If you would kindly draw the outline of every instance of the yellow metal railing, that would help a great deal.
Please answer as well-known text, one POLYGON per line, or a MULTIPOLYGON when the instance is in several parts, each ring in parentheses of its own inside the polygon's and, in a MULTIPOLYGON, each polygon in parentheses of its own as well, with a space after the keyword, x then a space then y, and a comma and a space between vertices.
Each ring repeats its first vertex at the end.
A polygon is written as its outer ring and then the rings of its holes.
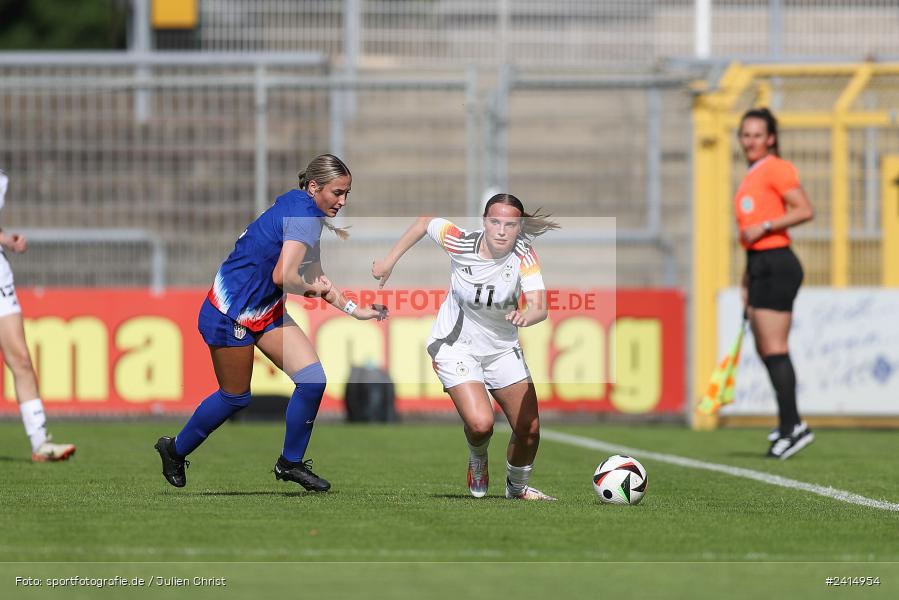
POLYGON ((881 171, 881 216, 882 238, 881 252, 883 276, 883 285, 887 287, 899 287, 899 156, 888 156, 883 159, 881 171))
MULTIPOLYGON (((874 110, 858 100, 871 88, 873 81, 887 80, 899 98, 899 63, 866 63, 856 64, 774 65, 731 65, 713 90, 698 92, 693 105, 694 147, 693 180, 694 205, 693 284, 693 390, 702 390, 716 362, 717 294, 721 289, 733 284, 732 267, 735 228, 732 211, 735 133, 743 112, 749 107, 770 105, 779 88, 792 80, 830 82, 835 99, 829 110, 803 110, 791 104, 776 112, 782 135, 785 130, 821 130, 830 132, 829 164, 821 166, 829 170, 829 285, 840 288, 850 285, 852 237, 851 229, 852 163, 850 136, 852 131, 862 129, 897 130, 897 106, 874 110)), ((880 180, 881 202, 881 280, 884 285, 899 286, 899 156, 887 156, 882 159, 880 180)), ((700 428, 715 426, 715 422, 697 418, 693 424, 700 428)))

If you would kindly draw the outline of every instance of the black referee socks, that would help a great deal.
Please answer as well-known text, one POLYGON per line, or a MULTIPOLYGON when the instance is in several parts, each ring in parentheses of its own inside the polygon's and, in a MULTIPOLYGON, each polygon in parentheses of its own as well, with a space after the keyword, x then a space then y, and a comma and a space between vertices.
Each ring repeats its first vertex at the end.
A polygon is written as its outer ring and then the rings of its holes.
POLYGON ((789 354, 778 354, 765 357, 763 361, 767 369, 776 394, 779 411, 779 429, 781 436, 788 436, 792 433, 794 426, 800 423, 796 400, 796 377, 792 362, 789 354))

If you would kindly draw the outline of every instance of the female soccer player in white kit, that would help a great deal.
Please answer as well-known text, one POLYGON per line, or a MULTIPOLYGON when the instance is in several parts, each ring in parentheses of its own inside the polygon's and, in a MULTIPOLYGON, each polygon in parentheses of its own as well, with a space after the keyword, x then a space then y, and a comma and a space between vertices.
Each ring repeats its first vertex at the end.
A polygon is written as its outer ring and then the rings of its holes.
POLYGON ((427 234, 451 257, 451 290, 441 306, 427 346, 436 372, 462 419, 469 448, 468 483, 471 494, 478 498, 486 495, 489 481, 487 449, 493 432, 494 414, 488 390, 506 415, 512 430, 507 452, 506 497, 529 500, 556 500, 528 485, 539 441, 539 421, 536 392, 519 343, 517 328, 533 325, 547 319, 546 293, 537 257, 529 242, 534 237, 559 226, 543 217, 528 215, 517 198, 509 194, 497 194, 487 202, 483 217, 483 230, 466 232, 443 218, 421 217, 408 229, 383 260, 374 262, 372 272, 382 288, 402 255, 427 234), (526 302, 519 308, 520 293, 526 302))
MULTIPOLYGON (((32 446, 32 461, 45 462, 66 460, 74 454, 76 449, 72 444, 53 443, 46 427, 46 417, 38 391, 37 380, 26 342, 22 314, 15 290, 12 270, 4 252, 6 249, 20 254, 27 250, 27 242, 24 236, 16 233, 8 234, 0 229, 0 304, 0 351, 13 376, 16 395, 26 432, 32 446)), ((0 170, 0 211, 3 207, 9 179, 4 172, 0 170)))

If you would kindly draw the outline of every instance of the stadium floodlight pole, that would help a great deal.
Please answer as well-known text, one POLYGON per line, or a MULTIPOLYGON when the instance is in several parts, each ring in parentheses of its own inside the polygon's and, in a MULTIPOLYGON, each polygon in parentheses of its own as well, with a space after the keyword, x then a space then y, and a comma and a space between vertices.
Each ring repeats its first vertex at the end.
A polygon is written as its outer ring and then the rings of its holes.
MULTIPOLYGON (((145 56, 151 51, 150 34, 150 7, 149 0, 132 0, 132 31, 130 51, 139 56, 145 56)), ((146 88, 138 86, 134 98, 134 107, 135 119, 142 124, 150 118, 150 93, 146 88)), ((145 64, 139 64, 135 70, 136 79, 140 82, 149 79, 149 67, 145 64)))
POLYGON ((783 51, 783 0, 769 0, 769 53, 772 59, 778 60, 782 57, 783 51))
POLYGON ((346 97, 346 93, 342 86, 338 85, 341 79, 336 73, 332 72, 329 77, 330 84, 329 89, 329 152, 339 157, 344 157, 344 106, 346 97))
POLYGON ((658 87, 649 87, 646 91, 647 111, 646 134, 646 170, 645 174, 647 215, 646 220, 648 230, 657 234, 661 233, 661 220, 662 216, 661 201, 661 182, 662 144, 661 137, 662 103, 661 92, 658 87))
POLYGON ((508 62, 508 40, 510 24, 510 0, 499 0, 497 4, 498 48, 498 64, 503 65, 508 62))
MULTIPOLYGON (((483 158, 481 168, 480 187, 482 195, 484 193, 494 185, 493 179, 495 156, 495 139, 496 119, 495 115, 496 93, 495 87, 487 93, 484 104, 483 119, 483 126, 481 130, 483 158)), ((474 210, 472 214, 476 214, 478 211, 474 210)))
POLYGON ((513 67, 507 63, 500 66, 497 83, 496 110, 497 129, 496 134, 496 160, 494 164, 496 171, 494 184, 504 191, 508 190, 508 128, 509 110, 508 105, 513 75, 513 67))
MULTIPOLYGON (((343 71, 347 78, 352 79, 356 77, 361 45, 361 13, 360 0, 344 0, 344 18, 343 47, 344 57, 343 71)), ((343 98, 343 116, 350 119, 354 118, 356 111, 356 95, 354 90, 348 89, 342 92, 343 98)))
MULTIPOLYGON (((333 87, 329 94, 330 110, 330 152, 340 157, 344 157, 345 133, 346 120, 355 118, 357 107, 357 96, 355 83, 358 79, 358 64, 361 45, 361 7, 360 0, 343 0, 343 67, 336 73, 332 73, 331 81, 343 83, 333 87)), ((334 226, 342 227, 344 216, 340 214, 333 218, 334 226)))
POLYGON ((694 41, 695 57, 698 59, 708 59, 711 55, 711 0, 695 0, 695 10, 694 41))
POLYGON ((478 160, 478 132, 477 128, 479 113, 477 104, 478 78, 477 67, 472 65, 467 68, 466 95, 466 185, 466 191, 469 216, 476 216, 479 212, 480 207, 479 202, 478 184, 480 179, 478 175, 478 169, 481 161, 478 160))
POLYGON ((257 64, 254 71, 255 121, 255 154, 254 158, 255 166, 255 214, 259 215, 264 212, 268 204, 267 184, 268 180, 267 149, 268 144, 267 135, 267 95, 266 70, 264 64, 257 64))

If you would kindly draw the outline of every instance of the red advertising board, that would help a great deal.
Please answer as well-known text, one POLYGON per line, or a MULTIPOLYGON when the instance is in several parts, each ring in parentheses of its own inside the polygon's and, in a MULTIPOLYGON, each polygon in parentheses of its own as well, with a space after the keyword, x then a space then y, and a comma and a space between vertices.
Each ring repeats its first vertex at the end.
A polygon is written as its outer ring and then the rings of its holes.
MULTIPOLYGON (((207 350, 196 328, 196 317, 206 289, 171 289, 157 296, 143 289, 50 289, 42 291, 19 289, 18 294, 25 313, 26 334, 48 413, 93 414, 188 413, 217 386, 207 350)), ((520 330, 521 340, 543 410, 637 413, 676 413, 683 409, 685 395, 684 298, 677 290, 627 289, 582 291, 550 290, 551 317, 544 323, 520 330), (616 308, 608 311, 589 310, 591 302, 616 308)), ((391 309, 391 318, 385 322, 357 321, 316 300, 297 298, 289 300, 287 309, 315 345, 329 380, 322 411, 343 410, 342 394, 351 364, 374 364, 388 371, 396 385, 398 411, 450 411, 454 408, 433 373, 424 345, 444 290, 393 290, 385 301, 391 309)), ((257 352, 252 391, 256 394, 289 396, 294 384, 257 352)), ((12 374, 4 368, 0 413, 16 413, 12 374)), ((359 292, 363 302, 377 292, 359 292)))

